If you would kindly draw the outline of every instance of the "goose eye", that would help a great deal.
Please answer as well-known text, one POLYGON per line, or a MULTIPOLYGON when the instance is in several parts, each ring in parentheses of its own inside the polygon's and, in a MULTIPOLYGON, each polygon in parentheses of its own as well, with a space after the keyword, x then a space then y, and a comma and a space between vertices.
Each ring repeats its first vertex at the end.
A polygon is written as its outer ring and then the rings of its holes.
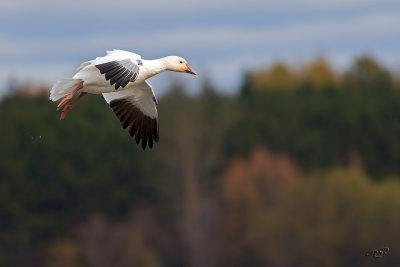
POLYGON ((181 64, 184 62, 180 61, 181 64))

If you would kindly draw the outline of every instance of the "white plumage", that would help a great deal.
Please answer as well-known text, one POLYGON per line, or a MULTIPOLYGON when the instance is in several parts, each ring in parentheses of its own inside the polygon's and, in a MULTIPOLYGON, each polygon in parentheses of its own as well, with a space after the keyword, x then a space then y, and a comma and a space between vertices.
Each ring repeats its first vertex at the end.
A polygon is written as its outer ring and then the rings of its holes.
POLYGON ((50 100, 55 101, 62 99, 56 110, 59 110, 64 106, 60 119, 63 119, 79 100, 88 93, 93 94, 103 94, 105 99, 121 122, 123 128, 128 128, 130 135, 135 138, 137 143, 141 142, 144 150, 147 144, 152 148, 154 141, 158 141, 158 128, 157 101, 151 86, 147 83, 146 79, 166 70, 196 74, 188 65, 185 59, 175 56, 170 56, 154 60, 144 60, 137 54, 121 50, 107 51, 106 56, 97 58, 83 63, 79 67, 77 72, 72 79, 62 79, 55 83, 50 92, 50 100))

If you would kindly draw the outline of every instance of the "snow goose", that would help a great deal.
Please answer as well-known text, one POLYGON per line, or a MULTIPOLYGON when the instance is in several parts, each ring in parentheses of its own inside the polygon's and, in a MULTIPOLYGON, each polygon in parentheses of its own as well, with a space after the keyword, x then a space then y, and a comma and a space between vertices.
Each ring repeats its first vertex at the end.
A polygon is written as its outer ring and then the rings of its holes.
POLYGON ((60 120, 65 118, 69 110, 73 108, 80 99, 88 93, 93 94, 102 94, 106 101, 120 121, 124 129, 128 128, 130 136, 135 138, 138 145, 141 141, 142 149, 145 149, 147 144, 151 149, 153 146, 153 140, 157 142, 159 138, 157 106, 158 103, 151 86, 146 80, 155 75, 166 70, 178 72, 183 72, 195 75, 197 74, 188 66, 187 60, 177 56, 169 56, 154 60, 144 60, 137 54, 121 50, 107 51, 106 56, 82 63, 75 74, 72 79, 62 79, 55 83, 50 92, 50 100, 55 102, 62 99, 57 107, 57 111, 64 107, 61 115, 60 120))

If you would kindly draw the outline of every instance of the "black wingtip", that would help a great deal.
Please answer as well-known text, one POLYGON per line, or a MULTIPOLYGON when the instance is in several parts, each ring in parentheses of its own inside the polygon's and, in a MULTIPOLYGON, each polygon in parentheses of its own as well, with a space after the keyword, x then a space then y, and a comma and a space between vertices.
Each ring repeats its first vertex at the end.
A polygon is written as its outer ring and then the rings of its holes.
POLYGON ((151 149, 153 148, 153 144, 158 141, 159 137, 158 128, 158 123, 157 118, 151 118, 147 116, 131 102, 125 99, 114 99, 109 104, 113 111, 120 121, 123 128, 128 128, 129 135, 136 141, 137 145, 141 146, 144 151, 147 145, 151 149))
POLYGON ((99 70, 101 74, 105 74, 106 80, 109 80, 111 85, 115 85, 115 90, 117 90, 121 87, 124 88, 130 82, 134 82, 137 78, 139 71, 138 62, 134 62, 129 59, 108 62, 104 63, 95 65, 99 70))

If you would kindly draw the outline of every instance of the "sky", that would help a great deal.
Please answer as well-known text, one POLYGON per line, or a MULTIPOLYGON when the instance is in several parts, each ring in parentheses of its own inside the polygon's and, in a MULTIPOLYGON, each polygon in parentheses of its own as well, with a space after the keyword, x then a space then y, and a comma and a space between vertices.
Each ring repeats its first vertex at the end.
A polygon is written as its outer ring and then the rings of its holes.
POLYGON ((50 86, 59 79, 72 77, 80 63, 104 55, 106 50, 122 49, 138 53, 145 59, 153 59, 169 55, 176 55, 185 57, 198 76, 187 75, 180 73, 163 73, 150 79, 156 94, 163 94, 177 80, 187 85, 187 90, 194 92, 199 90, 205 80, 211 81, 219 91, 236 92, 246 71, 268 66, 279 60, 298 67, 320 56, 327 58, 336 70, 342 71, 349 67, 356 57, 366 53, 373 56, 390 69, 400 72, 400 0, 282 0, 277 1, 261 0, 236 1, 232 0, 189 0, 149 1, 119 0, 107 1, 95 0, 65 1, 43 0, 14 0, 0 2, 0 95, 12 81, 20 83, 31 82, 50 86))

